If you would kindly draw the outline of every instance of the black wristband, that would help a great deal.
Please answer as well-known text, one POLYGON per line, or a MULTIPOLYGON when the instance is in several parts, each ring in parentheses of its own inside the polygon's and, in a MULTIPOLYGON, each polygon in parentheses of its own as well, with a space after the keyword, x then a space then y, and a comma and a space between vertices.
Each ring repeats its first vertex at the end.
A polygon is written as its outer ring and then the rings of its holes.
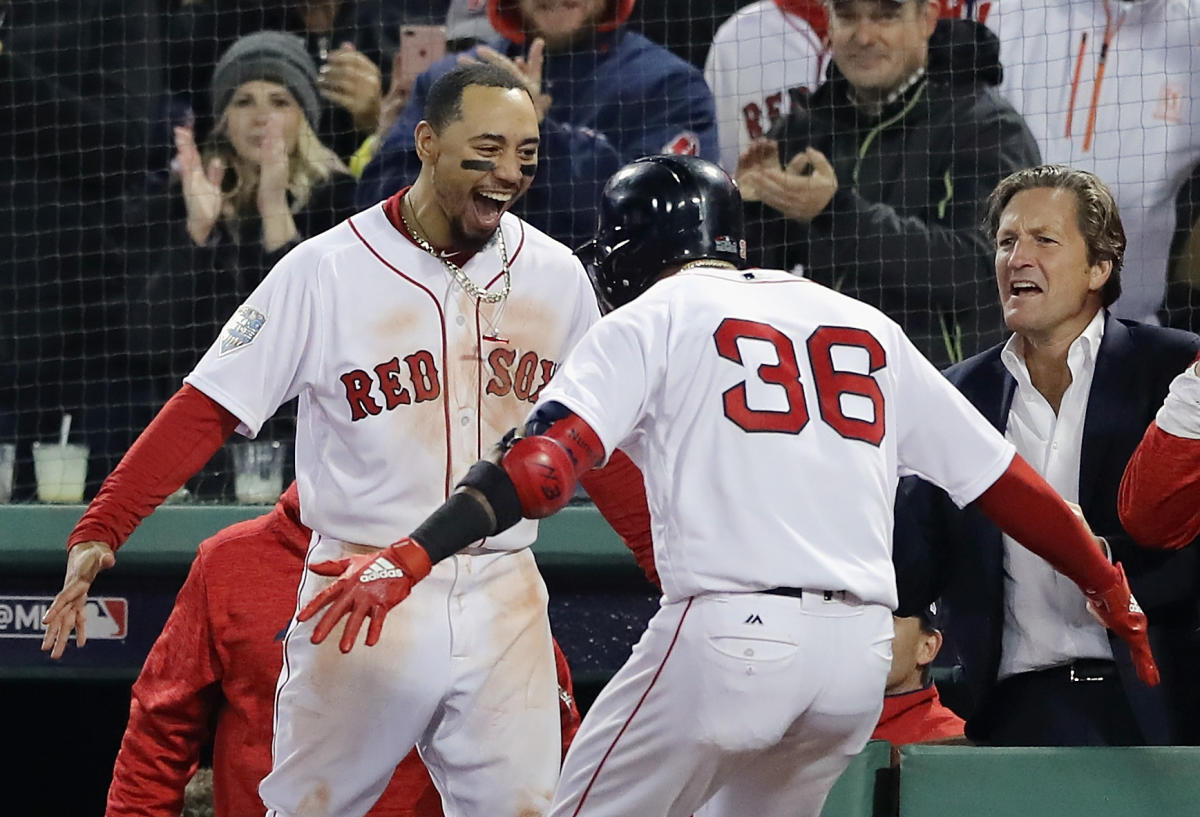
POLYGON ((520 501, 515 486, 504 468, 487 460, 481 460, 472 466, 465 477, 455 487, 470 487, 480 492, 487 499, 495 518, 495 529, 490 531, 490 535, 502 532, 518 523, 523 517, 520 501))
POLYGON ((456 487, 469 487, 482 496, 487 505, 475 494, 457 491, 418 527, 410 535, 427 550, 432 563, 436 563, 456 553, 473 542, 509 529, 522 519, 520 501, 511 480, 502 467, 482 459, 474 465, 456 487))
POLYGON ((427 552, 432 563, 436 563, 456 553, 470 544, 492 534, 494 528, 491 514, 478 497, 462 492, 456 492, 410 534, 427 552))

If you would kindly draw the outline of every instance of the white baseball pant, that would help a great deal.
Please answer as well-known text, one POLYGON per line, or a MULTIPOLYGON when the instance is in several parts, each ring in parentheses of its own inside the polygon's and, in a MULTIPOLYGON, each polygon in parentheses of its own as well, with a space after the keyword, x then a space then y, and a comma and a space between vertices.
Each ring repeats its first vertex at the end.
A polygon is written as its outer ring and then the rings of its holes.
MULTIPOLYGON (((320 646, 309 640, 319 617, 290 625, 284 647, 284 662, 276 694, 273 769, 259 787, 270 817, 353 817, 364 814, 383 791, 398 762, 416 745, 441 795, 446 817, 541 817, 548 806, 558 772, 561 744, 555 665, 546 609, 547 593, 531 553, 526 549, 513 552, 466 551, 439 563, 387 617, 379 643, 369 648, 360 640, 348 655, 339 652, 340 625, 320 646)), ((316 535, 306 563, 374 551, 316 535)), ((298 610, 333 580, 306 571, 299 591, 298 610)))
POLYGON ((886 607, 837 596, 827 601, 820 592, 795 598, 757 593, 708 595, 661 606, 627 662, 597 698, 569 750, 549 817, 688 817, 707 802, 703 814, 727 817, 817 817, 835 780, 866 743, 878 719, 891 658, 892 616, 886 607))

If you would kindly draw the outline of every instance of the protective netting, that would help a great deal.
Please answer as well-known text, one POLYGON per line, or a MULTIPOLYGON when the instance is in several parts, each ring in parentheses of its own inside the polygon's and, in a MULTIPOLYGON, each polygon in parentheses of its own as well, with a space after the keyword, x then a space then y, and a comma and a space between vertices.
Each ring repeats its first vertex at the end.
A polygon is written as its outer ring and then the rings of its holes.
MULTIPOLYGON (((433 61, 485 39, 513 58, 528 51, 520 13, 551 10, 557 0, 494 0, 502 39, 490 25, 485 0, 314 2, 258 0, 19 0, 0 6, 0 442, 17 447, 13 501, 36 499, 32 442, 58 440, 70 414, 69 441, 90 446, 88 496, 280 254, 305 237, 392 193, 416 175, 410 135, 433 61), (282 231, 270 228, 263 156, 276 149, 271 135, 255 124, 239 142, 231 123, 255 105, 292 109, 299 135, 285 131, 286 184, 274 190, 292 218, 282 231), (215 67, 238 39, 259 31, 292 32, 298 41, 256 40, 220 71, 215 67), (199 213, 184 190, 219 190, 220 205, 199 213), (252 79, 286 90, 282 103, 270 88, 245 91, 252 79)), ((754 201, 747 206, 750 253, 755 260, 796 270, 885 308, 939 366, 979 351, 1003 338, 988 242, 977 229, 984 198, 1003 174, 1042 159, 1095 171, 1115 192, 1129 238, 1119 316, 1191 327, 1200 283, 1200 251, 1188 242, 1200 141, 1193 57, 1200 42, 1200 8, 1186 0, 1007 0, 998 4, 945 2, 925 68, 876 112, 855 105, 843 73, 829 51, 842 12, 861 53, 885 61, 905 48, 895 17, 914 4, 848 2, 832 12, 816 0, 594 0, 564 6, 595 10, 602 25, 594 38, 549 47, 539 85, 547 103, 539 178, 516 211, 565 243, 580 243, 595 222, 592 203, 608 172, 648 151, 696 152, 733 170, 755 137, 779 136, 782 162, 804 155, 796 170, 820 174, 815 149, 834 171, 837 190, 823 208, 797 217, 754 201)), ((222 453, 188 488, 193 498, 232 499, 228 458, 222 453)), ((286 442, 291 436, 287 408, 263 435, 286 442)))

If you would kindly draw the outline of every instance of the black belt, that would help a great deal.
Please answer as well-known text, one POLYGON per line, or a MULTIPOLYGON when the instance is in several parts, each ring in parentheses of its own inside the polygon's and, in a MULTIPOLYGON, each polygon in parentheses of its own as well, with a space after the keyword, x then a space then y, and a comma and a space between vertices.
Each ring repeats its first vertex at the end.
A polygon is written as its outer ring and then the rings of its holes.
POLYGON ((767 594, 787 597, 802 598, 805 594, 822 596, 825 601, 831 601, 835 599, 844 600, 847 591, 818 590, 788 587, 777 587, 759 591, 767 594))

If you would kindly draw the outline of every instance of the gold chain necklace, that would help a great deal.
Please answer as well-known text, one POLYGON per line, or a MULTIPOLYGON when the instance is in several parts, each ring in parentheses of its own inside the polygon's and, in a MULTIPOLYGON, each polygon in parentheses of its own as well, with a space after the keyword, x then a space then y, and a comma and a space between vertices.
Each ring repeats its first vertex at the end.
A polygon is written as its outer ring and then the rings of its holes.
MULTIPOLYGON (((502 264, 503 276, 503 286, 500 292, 489 292, 476 285, 457 264, 450 261, 441 254, 419 233, 413 229, 406 216, 404 204, 408 203, 406 197, 402 202, 400 213, 403 223, 412 239, 421 249, 438 259, 449 272, 461 288, 471 297, 484 303, 495 304, 505 300, 511 289, 511 275, 506 246, 501 228, 498 226, 495 232, 502 264)), ((414 220, 418 219, 413 209, 414 220)))
POLYGON ((735 265, 729 262, 715 259, 701 259, 699 260, 691 261, 684 264, 679 268, 678 272, 698 267, 737 269, 735 265))

